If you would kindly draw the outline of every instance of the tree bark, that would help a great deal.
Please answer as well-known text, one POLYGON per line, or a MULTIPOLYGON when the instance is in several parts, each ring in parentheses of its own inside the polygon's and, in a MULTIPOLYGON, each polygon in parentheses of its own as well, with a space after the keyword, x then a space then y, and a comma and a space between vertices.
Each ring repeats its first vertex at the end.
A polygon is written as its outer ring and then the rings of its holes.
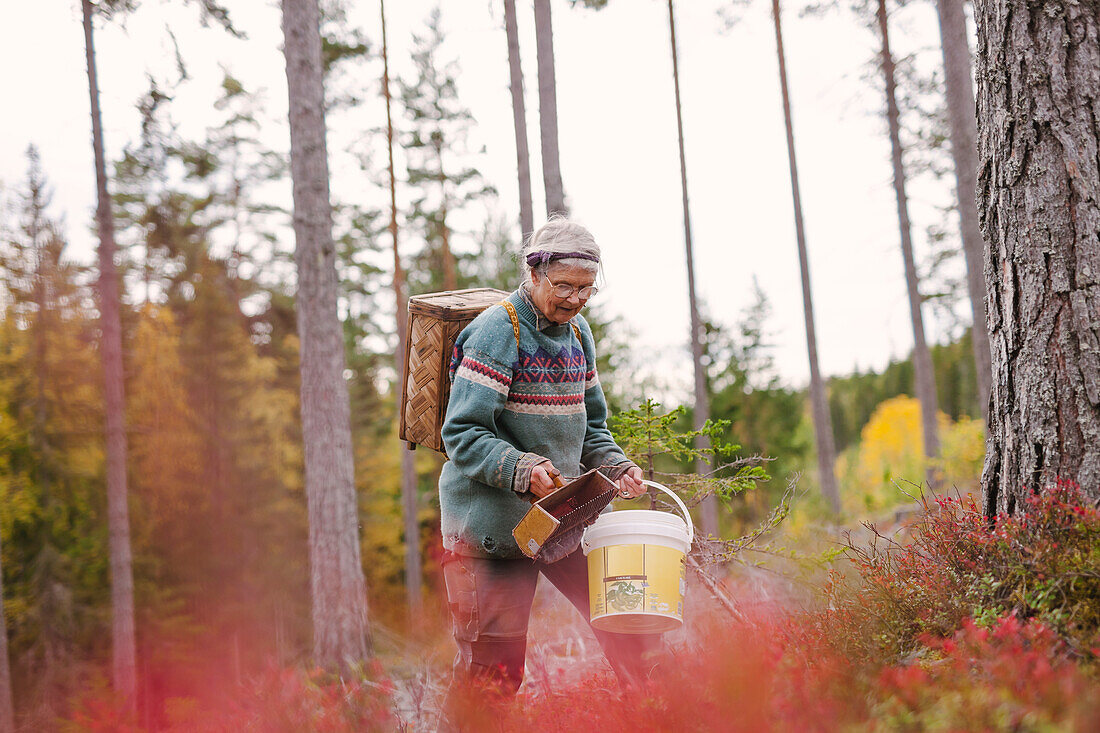
POLYGON ((119 281, 115 263, 116 247, 110 197, 108 191, 92 23, 93 8, 90 0, 82 0, 82 6, 97 188, 97 220, 99 272, 98 284, 105 407, 108 519, 112 606, 112 680, 115 691, 132 711, 136 706, 136 666, 132 560, 129 520, 126 463, 127 447, 120 311, 119 281))
POLYGON ((515 4, 515 0, 504 0, 505 20, 510 76, 510 87, 515 131, 519 193, 521 242, 534 231, 534 225, 530 170, 530 156, 528 144, 523 80, 521 64, 515 4))
POLYGON ((964 0, 937 0, 942 50, 945 72, 946 97, 952 154, 956 178, 956 192, 960 221, 960 232, 967 271, 967 286, 972 309, 972 340, 979 395, 983 418, 988 420, 991 367, 985 302, 986 290, 984 271, 984 245, 979 227, 976 200, 977 160, 975 102, 971 71, 972 60, 967 34, 964 0))
POLYGON ((939 455, 937 416, 938 412, 935 379, 930 353, 926 340, 921 311, 922 298, 920 294, 913 250, 906 192, 906 176, 902 156, 899 115, 896 96, 895 64, 890 50, 886 8, 886 0, 878 0, 877 17, 882 40, 881 63, 885 84, 888 123, 892 152, 893 177, 897 203, 900 239, 905 272, 914 342, 913 357, 917 398, 921 405, 924 452, 929 464, 926 475, 929 483, 933 483, 935 472, 930 462, 939 455))
POLYGON ((282 0, 282 10, 291 139, 291 160, 298 283, 297 308, 301 358, 301 404, 308 511, 315 663, 327 669, 348 669, 370 655, 365 579, 360 556, 357 501, 354 480, 348 392, 343 377, 345 358, 337 305, 337 288, 326 146, 318 0, 282 0))
MULTIPOLYGON (((687 180, 680 90, 678 68, 678 52, 676 38, 673 0, 668 0, 669 22, 679 151, 685 238, 687 274, 694 384, 694 430, 700 430, 709 418, 709 399, 703 362, 702 325, 697 302, 694 272, 694 262, 687 180)), ((706 534, 716 535, 718 530, 718 503, 713 494, 705 499, 701 508, 701 527, 706 534)), ((695 447, 700 450, 708 447, 708 440, 701 436, 696 439, 695 447)), ((705 461, 699 460, 696 464, 696 472, 701 473, 706 471, 705 461)))
MULTIPOLYGON (((396 323, 398 338, 395 365, 398 380, 395 394, 399 395, 405 380, 405 346, 407 335, 407 305, 404 294, 405 280, 399 250, 394 153, 394 129, 392 119, 384 0, 380 0, 383 70, 383 88, 386 106, 388 162, 388 170, 390 189, 390 229, 394 264, 393 286, 396 308, 396 323)), ((405 568, 407 604, 411 621, 419 616, 422 608, 422 580, 417 511, 417 487, 414 460, 412 450, 401 450, 401 492, 405 531, 405 568)))
POLYGON ((565 202, 559 159, 553 36, 550 0, 534 0, 534 15, 536 38, 542 161, 547 213, 548 217, 554 214, 569 215, 565 202))
POLYGON ((1100 16, 1096 2, 1034 4, 1023 0, 981 1, 975 6, 978 29, 978 206, 985 249, 991 354, 993 370, 990 423, 982 485, 985 510, 990 514, 1024 511, 1026 496, 1050 487, 1058 479, 1077 481, 1093 501, 1100 501, 1100 299, 1100 41, 1100 16))
POLYGON ((0 733, 14 733, 15 729, 14 718, 14 712, 8 651, 8 639, 6 621, 3 605, 3 587, 2 552, 0 552, 0 733))
POLYGON ((834 514, 840 514, 841 508, 838 487, 835 474, 835 444, 825 386, 820 373, 808 259, 794 142, 792 117, 782 35, 780 5, 779 0, 772 0, 772 10, 776 38, 779 73, 787 143, 796 234, 799 257, 810 374, 810 396, 818 459, 819 479, 823 496, 834 514))

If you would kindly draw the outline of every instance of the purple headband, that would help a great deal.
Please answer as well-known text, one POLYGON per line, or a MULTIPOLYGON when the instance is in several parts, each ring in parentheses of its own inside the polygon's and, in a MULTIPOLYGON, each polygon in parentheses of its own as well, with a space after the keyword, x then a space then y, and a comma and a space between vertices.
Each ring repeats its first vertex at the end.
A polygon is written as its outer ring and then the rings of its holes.
POLYGON ((600 258, 591 254, 576 252, 553 253, 542 251, 536 251, 526 255, 526 261, 528 266, 532 267, 558 260, 565 259, 583 259, 593 261, 599 263, 600 258))

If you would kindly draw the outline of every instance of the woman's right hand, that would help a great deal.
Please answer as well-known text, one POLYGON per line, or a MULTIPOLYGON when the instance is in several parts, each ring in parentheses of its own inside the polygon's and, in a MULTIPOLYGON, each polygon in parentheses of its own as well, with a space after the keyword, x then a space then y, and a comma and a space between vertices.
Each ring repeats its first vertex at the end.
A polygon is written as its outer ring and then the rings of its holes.
POLYGON ((560 481, 561 473, 553 465, 549 460, 547 460, 533 467, 531 471, 529 490, 539 498, 543 498, 557 489, 554 482, 555 475, 560 481))

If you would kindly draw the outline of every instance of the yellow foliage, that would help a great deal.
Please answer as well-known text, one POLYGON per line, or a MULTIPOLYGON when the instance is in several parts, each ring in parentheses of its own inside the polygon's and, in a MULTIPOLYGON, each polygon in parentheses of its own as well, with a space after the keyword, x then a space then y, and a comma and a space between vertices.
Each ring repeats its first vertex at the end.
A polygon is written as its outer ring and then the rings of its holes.
MULTIPOLYGON (((906 494, 916 494, 925 482, 926 470, 929 466, 924 454, 920 404, 917 399, 902 395, 881 402, 861 431, 861 442, 841 455, 837 463, 837 473, 841 480, 842 502, 846 511, 855 515, 872 513, 912 500, 906 494)), ((977 486, 984 457, 984 430, 981 422, 963 416, 957 423, 941 412, 937 417, 942 454, 931 465, 939 473, 938 490, 957 488, 963 491, 972 491, 977 486)))
POLYGON ((136 491, 150 509, 154 523, 169 521, 187 506, 200 507, 206 503, 200 482, 202 454, 202 443, 185 387, 185 372, 180 353, 180 333, 170 309, 147 305, 140 313, 131 348, 131 368, 133 375, 129 385, 128 416, 132 435, 129 460, 136 491))

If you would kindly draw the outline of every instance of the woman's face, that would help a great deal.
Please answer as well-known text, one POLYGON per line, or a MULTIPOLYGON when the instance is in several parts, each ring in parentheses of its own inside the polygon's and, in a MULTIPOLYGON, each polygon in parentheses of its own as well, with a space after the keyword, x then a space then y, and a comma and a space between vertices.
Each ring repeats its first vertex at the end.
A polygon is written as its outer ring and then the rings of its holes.
POLYGON ((565 323, 578 314, 587 301, 579 296, 579 289, 595 284, 596 273, 579 267, 554 263, 550 265, 545 277, 532 270, 530 276, 532 285, 531 296, 534 303, 550 321, 557 323, 565 323), (567 297, 563 298, 554 294, 555 286, 572 286, 573 292, 567 297))

